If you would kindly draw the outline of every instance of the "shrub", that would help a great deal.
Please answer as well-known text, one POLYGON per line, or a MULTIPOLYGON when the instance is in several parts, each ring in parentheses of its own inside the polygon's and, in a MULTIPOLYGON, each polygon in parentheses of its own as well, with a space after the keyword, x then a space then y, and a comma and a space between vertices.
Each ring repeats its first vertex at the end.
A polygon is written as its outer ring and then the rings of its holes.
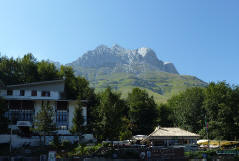
POLYGON ((99 150, 102 146, 101 144, 96 145, 86 146, 83 144, 81 145, 79 145, 75 150, 77 155, 92 155, 99 150))

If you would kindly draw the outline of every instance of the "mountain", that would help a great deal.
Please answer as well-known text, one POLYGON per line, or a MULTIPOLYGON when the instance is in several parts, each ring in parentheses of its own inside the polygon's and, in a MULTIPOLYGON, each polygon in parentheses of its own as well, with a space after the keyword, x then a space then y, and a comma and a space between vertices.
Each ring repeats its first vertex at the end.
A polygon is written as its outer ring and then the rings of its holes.
POLYGON ((165 101, 174 94, 175 94, 190 87, 200 86, 198 87, 206 86, 207 84, 196 77, 180 75, 176 69, 173 63, 168 63, 158 59, 155 53, 152 49, 148 48, 140 48, 132 50, 123 48, 118 45, 114 45, 114 46, 110 48, 104 45, 99 45, 96 49, 89 51, 84 54, 79 58, 71 63, 67 64, 68 66, 72 66, 74 70, 76 75, 80 75, 83 76, 90 81, 91 85, 98 91, 110 86, 114 89, 121 91, 124 97, 126 97, 128 92, 135 87, 139 87, 144 89, 148 91, 150 95, 153 95, 156 99, 157 102, 163 102, 165 101))
POLYGON ((176 69, 172 63, 170 63, 164 62, 158 59, 155 53, 152 49, 148 48, 141 48, 133 50, 124 49, 118 45, 114 45, 111 49, 106 46, 102 45, 98 46, 95 50, 89 51, 86 53, 81 57, 75 61, 69 64, 71 66, 75 69, 76 69, 76 73, 78 67, 89 68, 93 68, 97 69, 99 68, 106 67, 110 68, 109 73, 122 72, 139 74, 140 73, 150 71, 162 71, 171 73, 178 74, 177 70, 176 69))

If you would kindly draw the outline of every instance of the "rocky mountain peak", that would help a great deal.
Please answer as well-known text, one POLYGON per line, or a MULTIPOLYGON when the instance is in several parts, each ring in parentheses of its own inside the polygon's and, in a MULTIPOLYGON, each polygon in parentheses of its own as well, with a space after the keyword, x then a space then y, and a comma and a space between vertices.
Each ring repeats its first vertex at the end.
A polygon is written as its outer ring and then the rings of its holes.
POLYGON ((114 44, 112 47, 112 49, 124 49, 124 48, 117 44, 114 44))
POLYGON ((152 54, 150 55, 156 57, 156 56, 154 52, 151 48, 141 47, 143 48, 139 48, 137 51, 140 55, 144 57, 149 54, 152 54))
POLYGON ((157 57, 154 51, 150 48, 143 47, 134 50, 126 49, 116 44, 110 48, 104 45, 101 45, 97 47, 93 50, 87 52, 80 57, 80 58, 73 62, 69 64, 68 65, 72 66, 76 71, 79 67, 88 68, 98 68, 96 69, 105 68, 109 68, 108 71, 109 73, 118 71, 119 72, 136 73, 140 73, 153 70, 167 72, 171 73, 178 74, 177 70, 176 69, 172 63, 165 63, 157 58, 157 57))

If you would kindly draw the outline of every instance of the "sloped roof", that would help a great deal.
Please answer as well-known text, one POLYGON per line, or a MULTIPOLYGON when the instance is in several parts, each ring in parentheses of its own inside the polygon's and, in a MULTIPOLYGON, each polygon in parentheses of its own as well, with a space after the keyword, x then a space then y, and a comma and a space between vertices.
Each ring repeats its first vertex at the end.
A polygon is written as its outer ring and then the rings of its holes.
POLYGON ((154 136, 158 137, 162 136, 162 137, 166 136, 175 137, 186 137, 184 136, 191 137, 199 137, 200 135, 193 133, 190 132, 182 129, 181 128, 171 127, 164 127, 166 128, 161 127, 157 127, 149 136, 150 138, 150 136, 154 137, 154 136))
POLYGON ((22 87, 29 86, 27 87, 32 86, 44 85, 49 84, 62 83, 65 81, 63 80, 52 80, 50 81, 45 81, 37 82, 27 83, 21 84, 11 85, 7 85, 7 88, 9 88, 22 87))

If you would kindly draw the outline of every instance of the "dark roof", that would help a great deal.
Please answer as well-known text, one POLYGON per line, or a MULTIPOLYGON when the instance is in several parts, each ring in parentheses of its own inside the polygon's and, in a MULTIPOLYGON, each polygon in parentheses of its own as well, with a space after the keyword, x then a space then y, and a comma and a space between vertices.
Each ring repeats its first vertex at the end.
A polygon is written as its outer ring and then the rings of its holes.
POLYGON ((17 87, 21 87, 28 86, 26 87, 33 86, 42 85, 47 84, 51 84, 64 82, 64 80, 53 80, 51 81, 46 81, 36 82, 28 83, 13 85, 7 85, 7 88, 17 87))

